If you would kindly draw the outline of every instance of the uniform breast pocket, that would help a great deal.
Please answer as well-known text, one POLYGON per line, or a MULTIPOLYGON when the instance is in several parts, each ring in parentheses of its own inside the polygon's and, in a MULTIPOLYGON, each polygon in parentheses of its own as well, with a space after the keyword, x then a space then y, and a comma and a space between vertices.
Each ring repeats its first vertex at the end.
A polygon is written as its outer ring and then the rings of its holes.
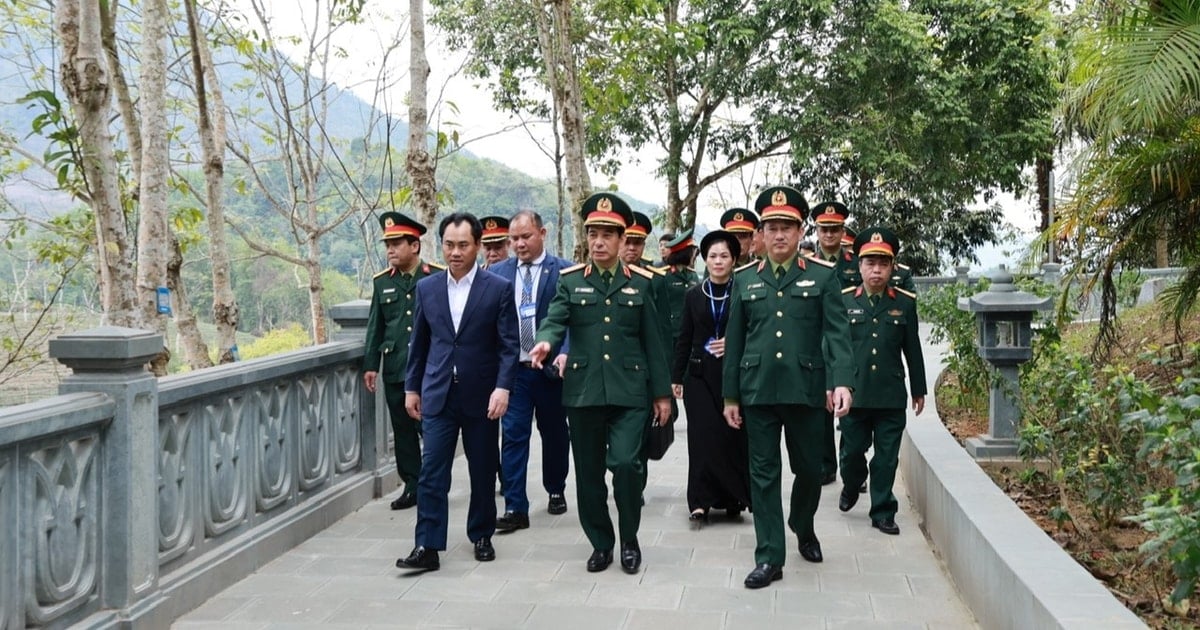
POLYGON ((813 287, 803 288, 794 286, 790 291, 790 295, 788 312, 793 318, 806 320, 819 318, 821 312, 821 293, 819 288, 813 287))
POLYGON ((764 286, 759 288, 749 289, 742 290, 741 299, 746 302, 758 302, 766 299, 767 295, 767 290, 764 286))
POLYGON ((587 325, 597 323, 600 318, 600 308, 601 298, 593 293, 572 293, 569 298, 570 306, 570 312, 572 323, 587 325))
POLYGON ((391 318, 403 314, 406 309, 407 300, 402 299, 403 295, 396 293, 390 293, 380 298, 381 309, 382 313, 390 319, 391 318))

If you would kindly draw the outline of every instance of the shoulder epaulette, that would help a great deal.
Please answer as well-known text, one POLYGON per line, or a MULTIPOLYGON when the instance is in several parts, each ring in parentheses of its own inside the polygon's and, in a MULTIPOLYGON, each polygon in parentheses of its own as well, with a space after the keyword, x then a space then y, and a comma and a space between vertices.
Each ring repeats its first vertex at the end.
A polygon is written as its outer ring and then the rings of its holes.
POLYGON ((807 260, 824 266, 828 268, 834 268, 835 264, 825 260, 819 257, 814 256, 807 258, 807 260))
POLYGON ((665 275, 670 270, 669 266, 657 267, 652 266, 648 266, 647 269, 651 271, 660 275, 665 275))
POLYGON ((373 276, 373 279, 377 279, 386 274, 389 274, 391 270, 390 266, 389 268, 383 270, 377 273, 373 276))
POLYGON ((755 267, 759 264, 760 261, 751 261, 743 265, 734 269, 734 274, 750 268, 755 267))
POLYGON ((587 266, 586 263, 579 263, 570 266, 560 270, 559 274, 560 276, 582 270, 587 266))
POLYGON ((849 287, 845 288, 840 292, 843 294, 849 293, 854 291, 858 288, 854 286, 849 287))
POLYGON ((907 270, 911 270, 911 267, 905 264, 899 263, 895 265, 899 268, 907 270))
POLYGON ((426 265, 440 271, 446 269, 446 266, 438 263, 432 262, 427 262, 426 265))
POLYGON ((896 292, 907 296, 915 300, 917 299, 917 295, 914 293, 904 289, 897 287, 892 287, 896 292))
POLYGON ((628 265, 626 268, 637 274, 642 276, 648 279, 652 279, 654 275, 652 272, 642 267, 633 265, 628 265))

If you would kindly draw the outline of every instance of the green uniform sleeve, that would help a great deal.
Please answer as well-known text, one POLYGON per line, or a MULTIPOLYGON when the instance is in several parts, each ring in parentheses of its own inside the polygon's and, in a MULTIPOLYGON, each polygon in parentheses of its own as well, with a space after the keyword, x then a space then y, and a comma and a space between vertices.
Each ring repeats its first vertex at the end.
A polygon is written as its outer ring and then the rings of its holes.
POLYGON ((641 327, 642 337, 649 373, 649 384, 651 397, 657 399, 671 396, 670 376, 667 359, 669 341, 664 340, 660 323, 660 317, 666 317, 659 313, 655 300, 651 300, 643 306, 641 327))
POLYGON ((548 342, 552 349, 560 347, 566 335, 567 327, 569 323, 569 290, 562 278, 560 278, 556 287, 555 295, 548 308, 547 314, 538 327, 535 339, 535 344, 543 341, 548 342))
POLYGON ((828 362, 826 387, 832 389, 841 386, 854 388, 855 368, 849 330, 849 321, 841 292, 840 281, 834 277, 829 277, 822 292, 824 326, 823 331, 823 348, 828 362))
POLYGON ((740 365, 745 346, 746 325, 741 294, 735 283, 731 303, 725 339, 725 352, 722 369, 722 396, 728 401, 736 402, 740 400, 740 365))
POLYGON ((362 371, 378 371, 380 367, 380 349, 384 334, 384 324, 378 299, 378 291, 373 289, 370 305, 365 344, 365 352, 362 364, 362 371))
POLYGON ((923 355, 919 337, 919 327, 917 309, 915 300, 911 300, 909 307, 909 312, 906 320, 910 323, 906 327, 903 352, 908 371, 911 395, 913 398, 924 397, 927 393, 927 386, 923 355))

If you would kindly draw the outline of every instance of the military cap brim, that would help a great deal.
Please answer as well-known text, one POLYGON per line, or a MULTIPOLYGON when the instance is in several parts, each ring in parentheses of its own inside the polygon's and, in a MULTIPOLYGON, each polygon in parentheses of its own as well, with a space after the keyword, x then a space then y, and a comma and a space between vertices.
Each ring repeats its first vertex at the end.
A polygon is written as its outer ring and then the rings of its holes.
POLYGON ((854 240, 854 251, 859 257, 874 256, 882 256, 893 258, 898 254, 900 246, 897 236, 888 228, 875 226, 864 229, 854 240))
POLYGON ((424 225, 398 212, 384 212, 379 217, 379 222, 383 231, 380 241, 385 241, 398 238, 411 238, 418 239, 426 233, 427 229, 424 225))
POLYGON ((634 220, 632 211, 627 202, 615 194, 607 192, 600 192, 589 196, 581 206, 581 215, 584 220, 584 227, 600 226, 615 227, 623 232, 634 220))
POLYGON ((813 208, 812 217, 813 221, 818 225, 844 225, 849 216, 849 210, 845 205, 839 202, 832 201, 819 204, 813 208))
POLYGON ((723 230, 736 233, 746 233, 753 232, 758 227, 759 221, 754 212, 744 208, 731 208, 721 215, 720 221, 723 230))
POLYGON ((760 223, 772 220, 782 220, 803 223, 807 215, 808 209, 807 203, 800 192, 789 186, 775 186, 763 190, 756 199, 755 208, 759 216, 760 223))

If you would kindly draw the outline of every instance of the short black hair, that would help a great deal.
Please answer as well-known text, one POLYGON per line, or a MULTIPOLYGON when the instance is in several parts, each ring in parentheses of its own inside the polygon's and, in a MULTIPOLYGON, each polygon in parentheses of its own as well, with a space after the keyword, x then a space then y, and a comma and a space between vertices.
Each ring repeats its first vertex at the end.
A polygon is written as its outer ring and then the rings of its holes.
POLYGON ((665 261, 669 265, 685 265, 690 266, 694 261, 694 257, 697 250, 694 246, 689 246, 681 250, 668 254, 665 261))
POLYGON ((670 241, 675 239, 675 233, 665 233, 660 236, 659 240, 660 244, 665 242, 670 241))
POLYGON ((535 224, 536 228, 540 229, 544 227, 543 219, 539 213, 530 209, 525 209, 519 211, 512 216, 510 220, 510 225, 519 218, 524 217, 530 218, 535 224))
POLYGON ((478 218, 469 212, 454 212, 444 218, 439 225, 439 239, 444 239, 444 233, 448 226, 453 225, 458 225, 465 222, 470 225, 473 238, 476 243, 481 242, 482 234, 483 230, 482 225, 478 218))

